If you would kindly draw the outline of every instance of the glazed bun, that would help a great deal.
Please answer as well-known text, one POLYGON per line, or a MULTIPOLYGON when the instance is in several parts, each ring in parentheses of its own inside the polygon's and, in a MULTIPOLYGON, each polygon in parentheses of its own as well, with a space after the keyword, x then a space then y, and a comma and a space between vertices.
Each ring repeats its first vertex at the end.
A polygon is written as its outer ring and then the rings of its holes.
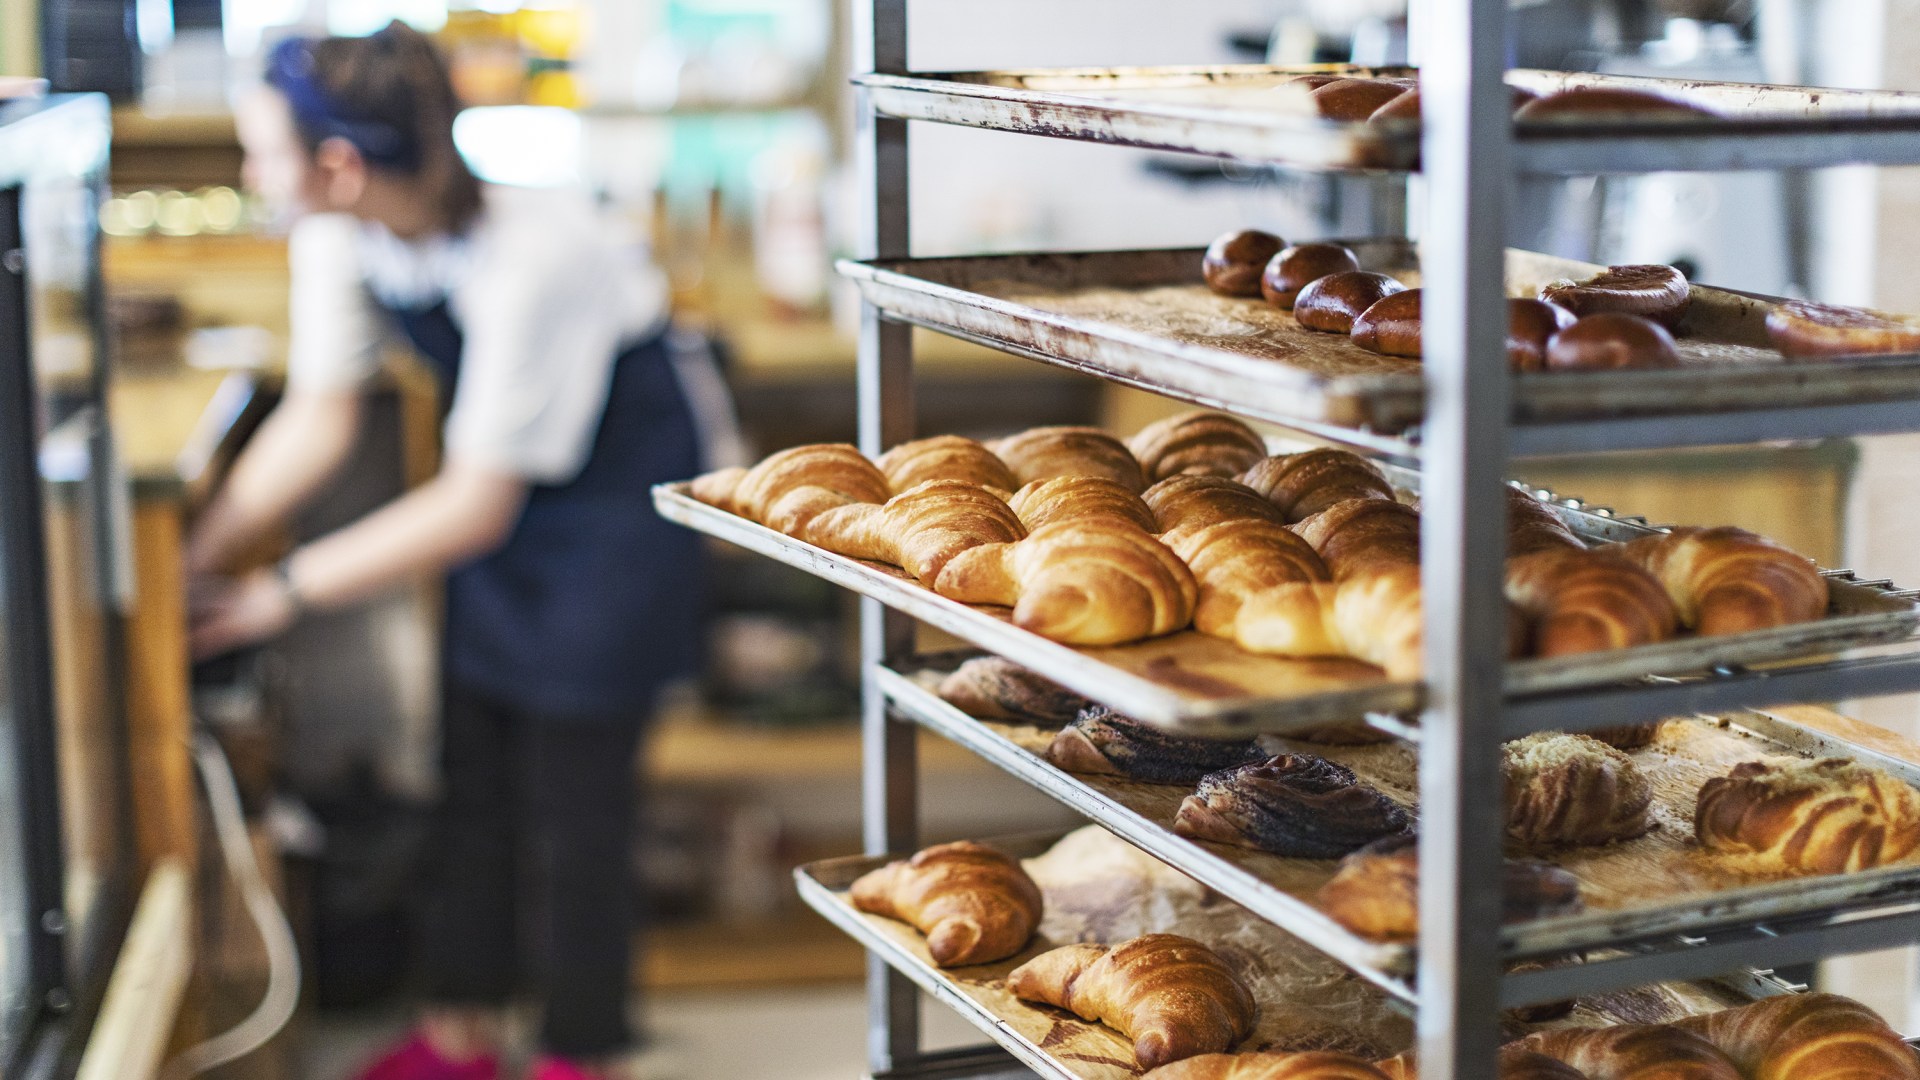
POLYGON ((1583 281, 1559 280, 1540 288, 1539 298, 1558 304, 1581 317, 1602 313, 1617 313, 1637 315, 1652 319, 1671 329, 1677 328, 1690 304, 1690 286, 1684 274, 1674 267, 1659 264, 1613 266, 1583 281))
POLYGON ((1331 243, 1309 243, 1289 247, 1276 254, 1266 265, 1260 284, 1261 293, 1267 301, 1283 309, 1291 310, 1301 289, 1319 278, 1338 273, 1359 271, 1360 266, 1355 253, 1343 245, 1331 243))
POLYGON ((1355 343, 1374 352, 1392 356, 1418 358, 1422 355, 1421 334, 1421 289, 1409 289, 1386 296, 1369 307, 1354 320, 1350 334, 1355 343))
POLYGON ((1603 370, 1633 368, 1661 368, 1678 366, 1679 358, 1674 340, 1664 327, 1649 319, 1629 314, 1605 313, 1580 318, 1571 326, 1558 332, 1549 340, 1546 352, 1546 366, 1552 370, 1603 370))
POLYGON ((1920 327, 1861 309, 1790 299, 1770 311, 1765 319, 1769 342, 1784 355, 1793 358, 1920 352, 1920 327))
POLYGON ((1310 95, 1320 115, 1327 120, 1352 122, 1366 120, 1381 107, 1390 101, 1409 92, 1409 85, 1383 79, 1348 78, 1331 81, 1313 89, 1310 95))
POLYGON ((1404 286, 1387 275, 1366 271, 1350 271, 1330 275, 1314 280, 1301 289, 1295 301, 1294 314, 1301 326, 1317 331, 1346 334, 1350 332, 1357 317, 1385 297, 1404 291, 1404 286))
POLYGON ((1555 334, 1572 326, 1577 318, 1573 313, 1555 303, 1543 300, 1515 298, 1508 301, 1508 325, 1506 351, 1511 370, 1518 372, 1539 371, 1545 369, 1548 340, 1555 334))
POLYGON ((1208 287, 1218 294, 1235 297, 1259 297, 1261 293, 1261 275, 1265 266, 1285 245, 1279 237, 1259 230, 1241 230, 1220 235, 1209 246, 1203 259, 1203 277, 1208 287))
POLYGON ((1522 106, 1515 112, 1515 120, 1526 121, 1567 117, 1668 117, 1711 116, 1716 114, 1701 107, 1649 92, 1612 87, 1579 87, 1548 94, 1522 106))

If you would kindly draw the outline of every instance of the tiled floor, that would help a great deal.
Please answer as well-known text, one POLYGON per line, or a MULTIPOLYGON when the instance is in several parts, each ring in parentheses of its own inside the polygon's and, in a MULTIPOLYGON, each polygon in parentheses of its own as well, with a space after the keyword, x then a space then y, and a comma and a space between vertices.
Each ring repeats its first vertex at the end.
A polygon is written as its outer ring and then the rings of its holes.
MULTIPOLYGON (((861 986, 839 984, 775 990, 679 993, 655 1000, 649 1026, 663 1046, 659 1074, 642 1074, 649 1080, 711 1080, 855 1080, 864 1075, 865 996, 861 986)), ((323 1017, 311 1026, 302 1060, 303 1080, 345 1080, 357 1064, 404 1029, 404 1016, 391 1014, 323 1017)), ((980 1043, 979 1034, 944 1006, 925 1007, 927 1043, 932 1048, 980 1043)))

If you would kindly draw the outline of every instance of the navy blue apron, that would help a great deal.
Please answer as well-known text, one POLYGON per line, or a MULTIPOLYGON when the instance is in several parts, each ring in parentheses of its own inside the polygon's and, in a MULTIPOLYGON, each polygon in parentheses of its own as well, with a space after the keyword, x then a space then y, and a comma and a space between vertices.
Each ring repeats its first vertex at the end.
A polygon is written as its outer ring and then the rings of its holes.
MULTIPOLYGON (((448 574, 443 652, 447 679, 507 705, 552 718, 615 721, 643 718, 662 683, 694 670, 700 647, 701 553, 698 535, 660 519, 651 508, 650 485, 692 476, 699 472, 698 439, 692 414, 660 334, 626 349, 615 362, 608 401, 585 467, 568 483, 533 485, 522 517, 503 547, 448 574)), ((443 408, 455 398, 464 338, 443 302, 426 309, 388 311, 439 378, 443 408)))

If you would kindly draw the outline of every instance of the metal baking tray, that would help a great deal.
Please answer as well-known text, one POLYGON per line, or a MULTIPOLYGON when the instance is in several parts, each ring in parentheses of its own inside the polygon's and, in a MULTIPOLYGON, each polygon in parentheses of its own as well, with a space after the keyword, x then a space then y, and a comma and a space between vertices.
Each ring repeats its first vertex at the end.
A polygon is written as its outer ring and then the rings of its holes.
MULTIPOLYGON (((1098 867, 1090 867, 1082 887, 1051 891, 1041 882, 1050 912, 1036 939, 1024 952, 999 963, 951 969, 934 966, 919 933, 903 923, 857 911, 846 894, 857 877, 902 855, 833 858, 808 864, 795 870, 796 888, 804 902, 930 994, 955 1009, 1041 1076, 1066 1080, 1115 1080, 1135 1076, 1130 1049, 1120 1035, 1057 1010, 1020 1003, 1005 990, 1005 977, 1016 965, 1059 943, 1116 936, 1076 925, 1084 914, 1095 924, 1113 918, 1099 907, 1103 899, 1098 867)), ((1123 936, 1147 932, 1184 932, 1222 949, 1224 954, 1268 969, 1255 979, 1262 1025, 1244 1045, 1325 1045, 1309 1033, 1345 1022, 1368 1030, 1354 1037, 1355 1045, 1327 1045, 1367 1056, 1391 1054, 1411 1035, 1411 1023, 1394 999, 1342 975, 1336 966, 1215 899, 1187 903, 1154 889, 1156 902, 1136 904, 1121 920, 1132 924, 1123 936), (1333 1002, 1308 996, 1288 984, 1326 989, 1333 1002)), ((1584 999, 1574 1017, 1548 1026, 1572 1026, 1655 1020, 1735 1005, 1778 990, 1778 984, 1762 977, 1733 984, 1682 983, 1584 999)), ((1046 856, 1058 838, 1049 836, 988 841, 1000 850, 1024 859, 1046 856)), ((1516 1027, 1509 1035, 1534 1028, 1516 1027)))
MULTIPOLYGON (((1508 925, 1503 932, 1503 947, 1510 958, 1544 957, 1675 936, 1688 937, 1815 913, 1850 913, 1908 904, 1920 896, 1920 853, 1897 865, 1856 874, 1753 881, 1704 861, 1691 864, 1673 820, 1682 813, 1691 822, 1691 795, 1701 778, 1722 773, 1735 762, 1776 754, 1847 755, 1920 787, 1920 747, 1877 733, 1888 743, 1877 750, 1858 746, 1842 737, 1855 722, 1834 716, 1833 730, 1821 730, 1824 711, 1783 710, 1669 721, 1655 747, 1634 753, 1655 784, 1659 830, 1635 841, 1562 853, 1554 859, 1579 876, 1592 905, 1582 914, 1508 925)), ((1051 765, 1041 754, 1052 730, 973 718, 940 698, 928 684, 945 666, 909 676, 883 667, 874 676, 897 712, 972 751, 1118 836, 1316 947, 1391 992, 1404 995, 1417 958, 1412 945, 1375 942, 1350 932, 1317 909, 1312 897, 1333 872, 1335 861, 1288 859, 1244 848, 1193 841, 1171 831, 1172 817, 1187 788, 1073 774, 1051 765)), ((1273 743, 1276 752, 1297 749, 1338 761, 1409 802, 1412 747, 1273 743)), ((1599 980, 1607 959, 1590 954, 1579 976, 1599 980)), ((1624 970, 1619 980, 1601 986, 1631 985, 1638 977, 1624 970)))
MULTIPOLYGON (((1377 668, 1345 659, 1294 659, 1254 655, 1224 640, 1189 630, 1120 647, 1086 648, 1059 644, 1011 624, 1007 609, 966 605, 937 595, 896 568, 837 555, 693 499, 682 483, 654 487, 655 508, 663 517, 791 565, 872 598, 989 651, 1011 657, 1050 679, 1144 722, 1196 735, 1296 731, 1383 714, 1412 712, 1421 706, 1420 684, 1388 681, 1377 668)), ((1739 635, 1680 638, 1626 650, 1511 662, 1506 672, 1509 693, 1522 694, 1614 684, 1646 677, 1797 658, 1910 637, 1920 625, 1920 607, 1886 582, 1861 582, 1848 571, 1828 572, 1833 614, 1822 620, 1739 635)), ((1549 503, 1573 530, 1594 540, 1614 541, 1656 531, 1643 522, 1568 498, 1549 503)), ((1415 470, 1384 464, 1391 482, 1416 492, 1420 478, 1415 470)))
MULTIPOLYGON (((1423 417, 1425 390, 1420 361, 1375 354, 1338 335, 1304 330, 1288 313, 1259 300, 1217 297, 1200 282, 1201 249, 1066 253, 840 262, 837 268, 889 317, 1179 399, 1360 443, 1413 429, 1423 417)), ((1514 376, 1512 398, 1515 425, 1920 399, 1920 354, 1791 363, 1768 345, 1763 321, 1776 300, 1696 284, 1679 343, 1683 367, 1663 370, 1531 373, 1514 376)), ((1508 253, 1508 291, 1529 297, 1547 280, 1587 277, 1600 266, 1515 250, 1508 253)), ((1398 239, 1346 240, 1365 268, 1387 272, 1412 286, 1419 281, 1417 245, 1398 239)))
MULTIPOLYGON (((1409 170, 1419 166, 1420 126, 1411 120, 1390 124, 1322 120, 1300 97, 1274 89, 1297 75, 1322 72, 1358 76, 1415 77, 1418 69, 1319 65, 1288 67, 1242 66, 1041 69, 905 75, 863 74, 853 77, 881 115, 1033 135, 1177 151, 1306 169, 1409 170)), ((1647 90, 1705 106, 1718 116, 1570 118, 1515 123, 1511 157, 1517 171, 1539 175, 1591 175, 1622 172, 1770 168, 1858 163, 1915 164, 1920 156, 1920 94, 1666 79, 1513 68, 1507 82, 1543 94, 1570 87, 1603 86, 1647 90)))

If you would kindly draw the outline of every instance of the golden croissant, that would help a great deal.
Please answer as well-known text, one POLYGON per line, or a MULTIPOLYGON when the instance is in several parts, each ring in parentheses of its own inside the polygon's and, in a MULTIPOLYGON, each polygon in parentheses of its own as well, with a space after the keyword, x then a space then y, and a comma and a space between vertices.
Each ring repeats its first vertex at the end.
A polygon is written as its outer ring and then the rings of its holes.
MULTIPOLYGON (((1497 1064, 1497 1080, 1588 1080, 1587 1075, 1555 1059, 1520 1048, 1517 1044, 1509 1044, 1500 1054, 1497 1064)), ((1418 1070, 1413 1052, 1409 1051, 1393 1058, 1375 1063, 1376 1068, 1389 1080, 1418 1080, 1418 1070)))
POLYGON ((1242 607, 1252 598, 1282 584, 1329 581, 1326 565, 1306 542, 1277 521, 1240 519, 1223 521, 1197 529, 1181 529, 1162 538, 1188 564, 1200 589, 1193 623, 1200 632, 1233 640, 1242 607))
POLYGON ((1420 561, 1420 519, 1416 509, 1385 499, 1356 499, 1340 501, 1292 526, 1319 553, 1336 580, 1410 567, 1418 569, 1420 561))
POLYGON ((990 847, 967 840, 928 847, 906 860, 892 862, 855 880, 849 896, 857 909, 909 923, 926 935, 928 949, 937 965, 948 967, 988 963, 1010 957, 1024 948, 1043 915, 1042 893, 1017 861, 990 847))
POLYGON ((1113 645, 1165 634, 1184 628, 1192 619, 1199 589, 1193 576, 1178 556, 1151 535, 1128 526, 1067 521, 1044 526, 1017 543, 987 544, 967 550, 950 561, 934 582, 936 593, 962 602, 1011 606, 1015 624, 1048 638, 1070 644, 1113 645))
POLYGON ((1027 534, 1019 519, 1000 497, 982 486, 959 480, 927 481, 879 505, 858 502, 818 513, 800 533, 802 539, 838 554, 897 565, 924 582, 932 582, 957 554, 983 544, 1016 542, 1027 534))
POLYGON ((1136 493, 1145 489, 1147 484, 1139 463, 1124 444, 1101 430, 1090 427, 1062 426, 1036 428, 986 444, 1010 469, 1021 484, 1059 476, 1095 476, 1112 480, 1136 493))
POLYGON ((1256 1007, 1247 986, 1211 949, 1192 939, 1170 934, 1149 934, 1111 947, 1083 944, 1051 950, 1016 968, 1008 977, 1008 989, 1019 998, 1064 1008, 1086 1020, 1102 1022, 1133 1042, 1135 1061, 1147 1070, 1199 1054, 1223 1052, 1252 1033, 1256 1007))
POLYGON ((1505 579, 1505 595, 1530 621, 1534 655, 1549 657, 1625 648, 1670 639, 1678 629, 1677 612, 1660 583, 1638 566, 1603 550, 1547 547, 1507 560, 1505 579))
POLYGON ((1086 476, 1061 476, 1031 482, 1019 488, 1008 501, 1029 532, 1059 521, 1115 521, 1152 533, 1162 531, 1153 512, 1138 492, 1110 479, 1086 476))
POLYGON ((1394 679, 1418 678, 1423 668, 1421 597, 1418 566, 1409 566, 1335 582, 1278 585, 1242 601, 1231 625, 1214 631, 1252 652, 1291 657, 1350 657, 1380 666, 1394 679))
POLYGON ((1628 542, 1617 549, 1622 556, 1648 570, 1667 589, 1683 624, 1705 635, 1733 634, 1820 619, 1828 607, 1828 587, 1813 561, 1769 539, 1737 527, 1685 528, 1628 542))
POLYGON ((1277 509, 1255 491, 1236 481, 1216 476, 1177 475, 1155 483, 1141 497, 1153 512, 1163 537, 1231 520, 1266 520, 1279 524, 1284 520, 1277 509))
POLYGON ((881 455, 875 462, 889 482, 893 491, 898 494, 931 480, 960 480, 1004 492, 1013 492, 1019 485, 1005 463, 979 442, 956 435, 940 435, 899 444, 881 455))
POLYGON ((1294 1053, 1261 1052, 1237 1054, 1203 1054, 1164 1065, 1146 1074, 1143 1080, 1388 1080, 1387 1074, 1364 1060, 1342 1053, 1323 1051, 1294 1053))
POLYGON ((1266 458, 1254 464, 1238 478, 1275 504, 1289 523, 1298 522, 1338 502, 1354 499, 1379 499, 1393 502, 1394 490, 1378 468, 1364 458, 1345 450, 1322 448, 1266 458))
POLYGON ((1507 491, 1507 529, 1509 558, 1544 550, 1583 550, 1587 545, 1564 522, 1556 513, 1539 500, 1520 490, 1510 487, 1507 491))
POLYGON ((850 503, 884 503, 891 494, 885 475, 849 444, 816 444, 790 448, 774 453, 740 475, 728 493, 712 492, 719 505, 779 531, 796 536, 813 518, 830 509, 850 503))
POLYGON ((1128 441, 1128 446, 1138 460, 1149 484, 1175 475, 1237 476, 1267 456, 1264 440, 1245 423, 1233 417, 1208 411, 1194 411, 1149 424, 1128 441))
MULTIPOLYGON (((1744 1080, 1733 1062, 1709 1041, 1671 1024, 1631 1024, 1599 1028, 1579 1028, 1540 1032, 1512 1044, 1509 1053, 1532 1053, 1548 1057, 1572 1068, 1578 1074, 1615 1080, 1744 1080)), ((1503 1067, 1502 1078, 1510 1075, 1503 1067)))
POLYGON ((1785 994, 1743 1006, 1681 1020, 1673 1026, 1703 1037, 1727 1056, 1747 1080, 1920 1080, 1920 1069, 1913 1052, 1881 1017, 1859 1002, 1831 993, 1785 994))
POLYGON ((1708 780, 1697 793, 1695 832, 1702 845, 1714 851, 1756 854, 1776 872, 1851 873, 1899 860, 1920 845, 1920 793, 1889 774, 1842 757, 1816 760, 1788 759, 1737 764, 1727 776, 1708 780))

